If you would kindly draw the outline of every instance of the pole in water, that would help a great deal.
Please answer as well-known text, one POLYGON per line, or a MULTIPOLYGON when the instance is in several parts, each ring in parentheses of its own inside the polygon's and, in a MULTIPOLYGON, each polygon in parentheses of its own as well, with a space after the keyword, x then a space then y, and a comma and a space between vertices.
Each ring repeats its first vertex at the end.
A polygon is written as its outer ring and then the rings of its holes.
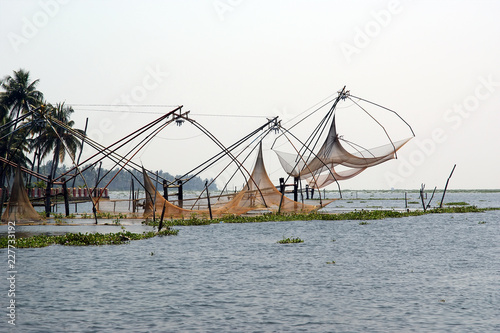
POLYGON ((430 208, 430 205, 435 193, 437 187, 435 187, 433 191, 432 195, 429 201, 428 202, 426 207, 429 208, 430 208))
POLYGON ((60 180, 64 183, 62 184, 63 190, 63 195, 65 207, 65 216, 68 217, 69 215, 69 204, 68 191, 66 181, 66 180, 64 177, 60 180))
POLYGON ((166 201, 164 201, 164 202, 161 215, 158 228, 158 231, 159 233, 163 226, 163 220, 165 212, 166 206, 166 201))
POLYGON ((132 212, 135 213, 136 211, 136 206, 135 195, 134 184, 134 180, 132 176, 131 188, 131 192, 132 208, 132 212))
POLYGON ((206 184, 205 184, 207 196, 208 206, 210 218, 211 220, 213 219, 212 215, 212 211, 211 206, 209 193, 208 186, 208 181, 206 181, 206 184))
POLYGON ((48 180, 45 192, 45 213, 47 218, 50 217, 51 207, 51 196, 52 178, 52 174, 48 175, 48 180))
POLYGON ((168 185, 166 180, 164 178, 162 185, 163 185, 163 189, 164 193, 163 195, 165 200, 169 201, 168 200, 168 185))
POLYGON ((450 179, 455 169, 456 165, 457 164, 455 164, 446 182, 445 188, 444 189, 442 198, 440 204, 440 208, 442 208, 443 203, 445 195, 448 185, 450 179))
POLYGON ((153 222, 156 218, 156 195, 157 191, 158 177, 158 172, 157 170, 156 175, 155 190, 153 202, 153 222))
POLYGON ((101 170, 102 162, 100 162, 97 175, 96 178, 96 184, 94 190, 94 191, 90 190, 90 195, 93 206, 93 208, 92 208, 95 220, 95 224, 97 225, 98 224, 97 215, 97 210, 96 205, 93 198, 92 197, 93 195, 96 196, 97 192, 94 192, 97 191, 97 186, 99 182, 99 179, 101 170), (93 194, 94 193, 96 194, 93 194))
POLYGON ((177 181, 178 187, 178 206, 181 208, 183 208, 183 185, 181 180, 179 180, 177 181))
POLYGON ((294 199, 295 202, 298 202, 298 187, 299 179, 298 177, 294 177, 293 191, 294 199))

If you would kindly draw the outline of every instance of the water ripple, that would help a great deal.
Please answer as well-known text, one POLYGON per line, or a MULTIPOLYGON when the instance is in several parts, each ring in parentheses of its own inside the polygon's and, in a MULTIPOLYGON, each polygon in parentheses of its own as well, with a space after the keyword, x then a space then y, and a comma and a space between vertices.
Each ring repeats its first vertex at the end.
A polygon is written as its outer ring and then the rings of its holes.
POLYGON ((222 224, 199 227, 182 227, 178 236, 147 239, 121 246, 79 247, 52 246, 40 249, 19 249, 17 253, 18 266, 16 303, 18 307, 17 328, 23 332, 259 332, 278 331, 351 332, 450 331, 491 332, 500 330, 500 235, 499 231, 500 212, 492 211, 480 214, 445 214, 373 221, 366 225, 359 225, 359 221, 306 221, 241 224, 222 224), (284 236, 304 239, 305 243, 282 245, 276 242, 284 236))

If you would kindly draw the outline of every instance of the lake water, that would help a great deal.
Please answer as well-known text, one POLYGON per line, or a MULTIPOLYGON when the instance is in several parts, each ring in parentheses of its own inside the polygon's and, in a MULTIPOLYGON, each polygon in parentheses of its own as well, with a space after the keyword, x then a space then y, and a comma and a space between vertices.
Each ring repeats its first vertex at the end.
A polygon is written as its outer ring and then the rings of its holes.
MULTIPOLYGON (((16 249, 16 327, 7 324, 7 280, 3 278, 1 331, 26 332, 272 332, 280 331, 301 332, 500 332, 500 210, 482 213, 452 214, 437 214, 406 218, 371 221, 364 225, 357 221, 307 221, 229 224, 224 223, 205 226, 179 227, 179 236, 157 237, 117 246, 83 247, 52 246, 39 249, 16 249), (284 237, 300 237, 305 243, 281 245, 276 242, 284 237)), ((487 206, 500 206, 497 194, 483 194, 472 200, 470 193, 452 200, 483 203, 487 206)), ((57 226, 18 226, 16 232, 28 232, 57 226)), ((87 226, 101 232, 120 231, 116 226, 87 226)), ((138 231, 148 228, 140 225, 126 226, 138 231)), ((7 250, 1 249, 0 254, 7 265, 7 250)), ((359 194, 352 204, 360 205, 359 194)), ((336 205, 347 205, 346 199, 336 205)), ((8 277, 6 268, 1 276, 8 277)))

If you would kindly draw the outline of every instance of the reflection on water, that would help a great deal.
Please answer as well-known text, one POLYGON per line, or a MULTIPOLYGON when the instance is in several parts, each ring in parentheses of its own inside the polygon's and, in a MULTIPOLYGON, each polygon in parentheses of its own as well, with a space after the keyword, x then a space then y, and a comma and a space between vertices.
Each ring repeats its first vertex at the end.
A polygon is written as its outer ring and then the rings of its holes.
MULTIPOLYGON (((370 221, 365 226, 356 221, 299 221, 181 227, 178 236, 153 238, 116 246, 86 247, 53 246, 39 249, 18 249, 16 255, 18 271, 16 301, 18 313, 16 328, 19 332, 181 332, 189 331, 210 332, 284 331, 343 332, 459 331, 482 332, 500 331, 500 255, 499 210, 473 214, 438 214, 396 219, 370 221), (305 243, 284 245, 276 244, 283 237, 301 237, 305 243)), ((5 317, 0 323, 3 332, 7 325, 5 317)), ((1 250, 2 256, 6 259, 6 250, 1 250)))

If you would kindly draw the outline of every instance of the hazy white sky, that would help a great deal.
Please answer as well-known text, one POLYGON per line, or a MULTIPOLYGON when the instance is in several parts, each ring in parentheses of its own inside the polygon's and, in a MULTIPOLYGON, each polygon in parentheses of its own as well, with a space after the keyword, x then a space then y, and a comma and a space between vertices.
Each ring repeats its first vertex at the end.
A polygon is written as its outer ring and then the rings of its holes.
MULTIPOLYGON (((453 166, 458 164, 449 188, 500 188, 500 179, 498 175, 500 132, 500 34, 500 1, 271 1, 251 0, 166 1, 0 0, 0 76, 5 76, 20 68, 29 70, 33 78, 40 78, 39 88, 50 103, 65 102, 75 106, 75 127, 82 128, 88 116, 90 135, 104 143, 112 142, 172 108, 144 107, 144 105, 184 105, 184 110, 191 110, 192 116, 228 144, 263 123, 266 117, 278 116, 286 122, 346 85, 352 94, 378 103, 397 111, 413 128, 417 136, 399 151, 399 158, 375 167, 353 179, 341 183, 342 189, 384 189, 397 188, 418 189, 423 182, 430 188, 442 188, 453 166), (121 104, 129 107, 90 107, 83 104, 104 105, 121 104), (257 116, 263 117, 225 117, 212 115, 257 116), (136 113, 115 112, 127 109, 136 113)), ((170 126, 136 159, 150 169, 162 169, 174 174, 181 174, 215 152, 215 147, 190 126, 170 126)), ((284 175, 270 146, 272 139, 265 141, 264 157, 273 181, 284 175)), ((409 136, 404 124, 392 119, 385 126, 396 129, 398 139, 409 136)), ((354 128, 358 118, 345 107, 345 120, 338 128, 354 128)), ((365 139, 381 129, 358 125, 358 130, 365 139)), ((213 177, 217 171, 210 171, 201 176, 213 177)), ((307 128, 297 135, 307 137, 307 128)))

